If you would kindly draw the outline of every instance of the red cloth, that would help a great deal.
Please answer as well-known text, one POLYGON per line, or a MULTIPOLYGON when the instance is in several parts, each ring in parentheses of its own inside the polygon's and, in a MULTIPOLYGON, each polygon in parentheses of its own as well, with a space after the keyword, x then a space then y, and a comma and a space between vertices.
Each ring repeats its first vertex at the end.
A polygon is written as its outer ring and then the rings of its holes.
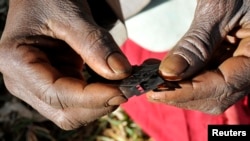
MULTIPOLYGON (((217 116, 212 115, 208 115, 197 111, 193 111, 185 110, 167 105, 148 102, 144 94, 138 97, 133 97, 126 103, 121 106, 133 120, 150 136, 156 141, 207 141, 207 124, 250 124, 250 109, 247 102, 247 97, 228 109, 225 113, 217 116)), ((149 51, 141 47, 137 44, 131 40, 127 40, 122 49, 130 61, 132 65, 141 64, 146 58, 154 58, 161 59, 165 56, 167 52, 163 52, 159 53, 149 51)))

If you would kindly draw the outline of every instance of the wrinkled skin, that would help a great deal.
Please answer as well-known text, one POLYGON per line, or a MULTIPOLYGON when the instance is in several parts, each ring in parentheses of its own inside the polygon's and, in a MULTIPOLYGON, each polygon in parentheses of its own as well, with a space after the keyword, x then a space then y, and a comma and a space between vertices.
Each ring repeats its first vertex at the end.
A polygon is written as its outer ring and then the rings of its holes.
POLYGON ((162 62, 160 66, 160 73, 166 80, 175 81, 179 81, 182 88, 175 91, 168 91, 156 93, 151 92, 147 95, 149 99, 155 102, 160 102, 190 110, 197 110, 211 114, 219 114, 223 112, 250 92, 250 10, 250 0, 198 0, 194 18, 190 28, 170 52, 162 62))
POLYGON ((100 117, 113 111, 122 103, 127 101, 118 88, 104 84, 98 83, 88 84, 82 74, 83 66, 84 63, 88 64, 93 70, 102 76, 109 79, 122 79, 130 75, 131 67, 126 57, 122 54, 120 50, 109 33, 95 24, 86 1, 82 0, 10 0, 10 5, 5 28, 0 43, 0 70, 3 75, 5 84, 10 93, 26 102, 43 115, 65 130, 73 129, 86 124, 100 117))

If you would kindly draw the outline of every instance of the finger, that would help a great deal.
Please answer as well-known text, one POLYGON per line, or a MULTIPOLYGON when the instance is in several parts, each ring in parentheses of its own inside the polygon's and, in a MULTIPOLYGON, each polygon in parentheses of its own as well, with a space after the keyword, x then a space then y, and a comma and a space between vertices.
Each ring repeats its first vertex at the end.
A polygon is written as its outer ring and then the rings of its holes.
MULTIPOLYGON (((109 114, 115 110, 119 106, 109 106, 111 107, 107 107, 96 109, 86 109, 80 108, 68 109, 62 113, 63 116, 69 118, 67 119, 72 119, 71 122, 66 122, 68 124, 65 124, 65 122, 61 122, 62 123, 65 125, 70 125, 70 123, 76 123, 72 125, 71 126, 72 129, 75 128, 85 125, 85 126, 91 122, 92 122, 97 119, 105 115, 109 114), (77 113, 79 114, 76 114, 77 113)), ((57 119, 58 119, 58 117, 54 117, 57 119)))
POLYGON ((215 92, 219 90, 221 91, 225 88, 226 90, 227 88, 224 81, 223 76, 220 75, 220 73, 214 72, 206 72, 201 74, 189 81, 179 82, 181 88, 173 91, 152 92, 151 92, 147 95, 153 100, 170 103, 185 103, 189 101, 200 100, 200 99, 209 98, 215 98, 219 96, 219 94, 215 93, 215 92))
POLYGON ((83 108, 68 109, 64 111, 60 114, 64 117, 65 120, 64 121, 60 120, 57 119, 59 119, 58 116, 55 115, 56 123, 65 129, 69 130, 77 128, 83 126, 85 126, 90 123, 97 119, 114 111, 117 107, 118 106, 111 106, 113 107, 108 107, 97 109, 81 109, 83 108), (66 119, 71 119, 70 121, 66 119))
POLYGON ((235 57, 227 60, 221 65, 217 71, 207 71, 195 77, 190 81, 180 83, 181 88, 174 91, 157 92, 155 93, 151 92, 148 94, 148 98, 153 101, 166 103, 172 105, 183 108, 202 111, 208 113, 216 114, 221 113, 244 96, 249 91, 248 87, 250 83, 250 76, 248 72, 250 71, 250 59, 245 57, 235 57))
POLYGON ((49 103, 55 107, 62 108, 64 109, 70 107, 76 107, 95 108, 107 107, 112 106, 119 105, 127 101, 127 100, 120 90, 115 86, 99 83, 95 83, 86 85, 82 85, 84 84, 84 82, 70 78, 60 78, 56 80, 56 82, 52 85, 51 89, 47 90, 44 97, 43 96, 43 100, 49 103))
POLYGON ((26 44, 40 50, 45 54, 52 66, 53 66, 59 71, 66 76, 69 76, 77 78, 82 78, 83 80, 82 72, 84 65, 82 58, 71 48, 64 42, 60 40, 42 36, 28 36, 30 37, 25 37, 24 41, 25 42, 20 44, 26 44))
POLYGON ((249 53, 250 49, 249 50, 250 42, 250 37, 247 38, 243 39, 242 39, 239 44, 237 49, 235 51, 233 55, 234 56, 241 56, 250 57, 250 51, 249 53))
POLYGON ((99 108, 95 109, 87 108, 69 108, 61 110, 59 109, 53 108, 49 106, 45 103, 41 101, 38 100, 36 105, 33 105, 35 109, 39 109, 37 110, 43 115, 55 123, 56 125, 65 130, 70 130, 75 129, 82 126, 85 126, 91 122, 101 117, 114 111, 118 106, 114 106, 99 108))
POLYGON ((79 18, 74 20, 74 22, 66 24, 59 21, 49 21, 48 24, 49 28, 53 33, 55 37, 65 41, 75 50, 92 69, 99 74, 104 77, 110 79, 120 79, 125 77, 129 75, 131 70, 130 64, 125 56, 115 42, 113 38, 110 33, 103 29, 99 27, 94 23, 90 21, 85 21, 79 18))
POLYGON ((236 37, 241 39, 248 38, 250 37, 250 28, 249 27, 246 27, 242 28, 236 31, 234 34, 236 37))
MULTIPOLYGON (((28 102, 34 94, 41 100, 50 105, 56 108, 63 109, 69 107, 74 107, 97 108, 106 107, 120 104, 125 102, 126 100, 119 89, 115 86, 105 84, 95 83, 89 85, 81 79, 74 78, 63 75, 55 69, 41 52, 37 49, 33 47, 23 45, 18 47, 16 51, 12 51, 12 55, 16 57, 14 59, 12 56, 10 66, 15 66, 16 69, 11 71, 16 73, 16 77, 10 74, 5 72, 9 70, 4 70, 5 77, 5 81, 11 91, 18 97, 28 102), (22 86, 30 86, 27 88, 22 86)), ((30 104, 33 105, 34 103, 30 104)))
POLYGON ((211 57, 216 48, 220 46, 217 45, 222 42, 226 36, 228 32, 232 30, 237 23, 241 16, 239 10, 242 3, 238 1, 218 0, 201 0, 198 1, 195 14, 191 27, 183 37, 176 45, 168 54, 161 64, 160 67, 161 74, 168 80, 178 80, 189 77, 204 67, 211 57))
MULTIPOLYGON (((8 38, 14 39, 20 41, 20 38, 24 38, 28 36, 41 35, 51 37, 55 39, 59 39, 66 42, 73 50, 79 54, 84 61, 96 72, 102 76, 111 79, 120 79, 130 75, 131 67, 127 59, 116 44, 111 35, 105 30, 96 25, 91 15, 91 13, 86 0, 81 1, 49 1, 45 3, 39 1, 35 1, 29 2, 23 1, 19 4, 11 3, 9 14, 7 21, 8 25, 13 25, 11 26, 6 26, 3 36, 5 39, 8 38), (30 18, 19 18, 24 16, 30 18), (22 12, 16 12, 18 8, 18 10, 22 12)), ((21 41, 21 45, 25 41, 21 41)))

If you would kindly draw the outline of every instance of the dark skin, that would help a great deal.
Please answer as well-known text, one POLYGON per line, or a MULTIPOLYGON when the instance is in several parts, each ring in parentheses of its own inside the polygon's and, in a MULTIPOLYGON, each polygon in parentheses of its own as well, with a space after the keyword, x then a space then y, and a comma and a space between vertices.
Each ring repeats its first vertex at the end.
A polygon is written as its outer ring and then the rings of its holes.
POLYGON ((182 88, 175 91, 168 91, 157 93, 150 92, 147 96, 151 101, 164 103, 186 109, 196 110, 211 114, 218 114, 222 113, 232 105, 245 96, 250 92, 250 43, 250 0, 198 0, 194 19, 190 28, 184 36, 168 54, 162 62, 160 66, 160 72, 165 79, 171 81, 181 81, 180 84, 182 88))
MULTIPOLYGON (((15 96, 26 102, 43 115, 52 121, 60 127, 67 130, 77 128, 113 111, 121 104, 127 101, 120 90, 116 87, 101 83, 88 84, 82 74, 83 65, 86 64, 91 67, 94 71, 103 77, 112 80, 122 79, 130 75, 131 67, 128 61, 114 41, 110 34, 105 30, 96 25, 92 17, 87 4, 85 0, 10 0, 10 4, 6 26, 1 39, 0 46, 0 70, 4 77, 4 81, 8 90, 15 96)), ((147 94, 149 100, 169 104, 186 109, 197 110, 208 113, 215 114, 221 113, 244 96, 249 92, 250 76, 250 56, 249 45, 250 35, 249 14, 250 0, 198 0, 195 17, 189 31, 185 35, 168 54, 161 64, 159 69, 161 74, 166 80, 175 81, 179 81, 182 88, 175 91, 168 91, 155 93, 151 92, 147 94), (221 60, 222 54, 228 57, 221 60), (210 67, 214 63, 219 65, 210 67), (228 46, 233 52, 227 50, 228 46), (230 56, 232 52, 234 56, 230 56)))
POLYGON ((65 130, 73 129, 86 124, 102 116, 112 112, 122 103, 126 102, 127 100, 118 88, 110 85, 99 83, 88 84, 82 73, 84 64, 88 64, 93 70, 105 78, 114 80, 118 79, 122 79, 130 75, 131 67, 127 59, 123 54, 109 33, 95 24, 86 1, 82 1, 74 0, 70 1, 54 0, 10 0, 10 3, 6 26, 3 33, 0 45, 0 70, 3 74, 5 84, 8 90, 15 96, 26 102, 43 115, 65 130))

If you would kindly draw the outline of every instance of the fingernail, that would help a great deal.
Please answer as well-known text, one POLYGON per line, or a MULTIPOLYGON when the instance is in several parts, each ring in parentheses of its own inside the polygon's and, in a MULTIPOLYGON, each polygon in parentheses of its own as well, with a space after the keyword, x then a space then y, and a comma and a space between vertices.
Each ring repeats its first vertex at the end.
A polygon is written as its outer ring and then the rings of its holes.
POLYGON ((108 57, 107 62, 109 66, 114 72, 119 74, 120 73, 127 73, 131 72, 131 66, 127 59, 124 57, 126 56, 124 56, 119 53, 114 53, 112 54, 108 57))
POLYGON ((108 100, 107 102, 107 106, 114 106, 119 105, 128 101, 127 100, 125 97, 126 96, 120 95, 117 96, 115 96, 108 100))
POLYGON ((163 61, 163 62, 160 67, 160 73, 162 76, 163 77, 168 80, 177 80, 181 79, 181 77, 180 75, 186 71, 186 70, 189 66, 188 62, 181 56, 179 55, 173 54, 175 55, 171 55, 169 56, 164 60, 163 61))

